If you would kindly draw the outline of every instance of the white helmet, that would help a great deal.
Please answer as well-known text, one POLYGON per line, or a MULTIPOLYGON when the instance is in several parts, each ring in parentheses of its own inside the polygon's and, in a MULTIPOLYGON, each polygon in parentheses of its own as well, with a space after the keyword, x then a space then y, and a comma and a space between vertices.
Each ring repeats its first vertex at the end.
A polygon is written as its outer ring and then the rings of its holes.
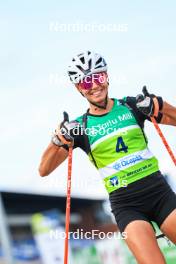
POLYGON ((72 59, 72 63, 68 68, 68 74, 70 78, 71 81, 76 84, 77 83, 79 83, 86 76, 90 75, 94 73, 98 73, 104 71, 106 72, 107 70, 107 66, 106 62, 103 57, 99 54, 93 52, 87 51, 85 52, 80 54, 76 56, 72 59))

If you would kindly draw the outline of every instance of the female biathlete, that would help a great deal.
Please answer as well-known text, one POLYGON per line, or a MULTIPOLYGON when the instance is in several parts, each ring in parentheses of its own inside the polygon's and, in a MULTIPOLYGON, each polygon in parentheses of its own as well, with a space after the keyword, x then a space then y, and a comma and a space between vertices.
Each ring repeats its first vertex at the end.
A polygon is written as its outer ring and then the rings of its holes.
POLYGON ((89 104, 89 108, 86 113, 71 122, 64 120, 59 126, 52 138, 51 142, 43 154, 39 170, 40 176, 47 176, 61 164, 68 157, 68 148, 71 144, 74 148, 79 147, 86 152, 91 161, 99 171, 109 195, 112 211, 115 217, 120 232, 126 232, 127 237, 126 242, 139 264, 162 264, 166 263, 164 257, 159 248, 151 222, 152 221, 156 222, 164 234, 176 245, 176 195, 169 186, 159 170, 157 158, 151 153, 148 147, 147 138, 143 130, 145 119, 150 120, 150 116, 154 116, 158 123, 176 126, 176 108, 163 101, 161 97, 153 95, 144 96, 138 100, 139 97, 126 97, 122 99, 109 98, 108 93, 108 85, 107 64, 102 56, 93 52, 88 51, 78 55, 73 58, 68 70, 69 77, 77 89, 87 100, 89 104))

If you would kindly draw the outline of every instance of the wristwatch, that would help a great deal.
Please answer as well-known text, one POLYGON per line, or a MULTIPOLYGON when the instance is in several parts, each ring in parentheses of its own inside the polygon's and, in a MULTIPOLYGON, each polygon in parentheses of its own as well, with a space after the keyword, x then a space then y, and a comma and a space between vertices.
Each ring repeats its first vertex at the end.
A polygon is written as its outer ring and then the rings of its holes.
POLYGON ((55 145, 59 147, 64 145, 60 140, 57 135, 55 135, 51 138, 51 142, 55 145))

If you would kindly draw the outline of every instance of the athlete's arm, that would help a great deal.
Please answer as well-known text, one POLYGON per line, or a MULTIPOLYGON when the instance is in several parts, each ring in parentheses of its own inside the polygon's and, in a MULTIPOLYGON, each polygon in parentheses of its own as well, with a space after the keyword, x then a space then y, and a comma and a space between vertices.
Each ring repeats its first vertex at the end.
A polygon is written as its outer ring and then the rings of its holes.
POLYGON ((68 150, 69 146, 76 147, 76 145, 74 141, 74 135, 73 130, 78 126, 78 122, 75 121, 69 122, 69 118, 68 114, 64 111, 64 119, 63 121, 55 131, 55 132, 53 136, 51 142, 43 154, 39 168, 39 172, 40 176, 46 176, 48 175, 54 170, 67 158, 68 154, 68 150))
POLYGON ((68 151, 62 147, 59 147, 55 145, 52 143, 50 143, 46 150, 44 152, 42 156, 41 162, 39 168, 39 173, 41 177, 47 176, 53 171, 66 159, 68 155, 68 151))
POLYGON ((172 126, 176 126, 176 107, 173 106, 166 102, 165 103, 164 101, 162 110, 161 112, 163 115, 161 122, 161 124, 172 125, 172 126))

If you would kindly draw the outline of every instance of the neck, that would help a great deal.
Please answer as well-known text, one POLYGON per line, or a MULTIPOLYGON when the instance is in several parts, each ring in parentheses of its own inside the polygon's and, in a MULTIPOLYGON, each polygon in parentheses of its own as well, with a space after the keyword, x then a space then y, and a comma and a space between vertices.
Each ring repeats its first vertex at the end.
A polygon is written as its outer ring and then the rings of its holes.
POLYGON ((114 101, 112 99, 108 98, 107 105, 106 109, 102 109, 95 106, 90 103, 89 113, 91 114, 100 115, 108 113, 112 108, 114 103, 114 101))

